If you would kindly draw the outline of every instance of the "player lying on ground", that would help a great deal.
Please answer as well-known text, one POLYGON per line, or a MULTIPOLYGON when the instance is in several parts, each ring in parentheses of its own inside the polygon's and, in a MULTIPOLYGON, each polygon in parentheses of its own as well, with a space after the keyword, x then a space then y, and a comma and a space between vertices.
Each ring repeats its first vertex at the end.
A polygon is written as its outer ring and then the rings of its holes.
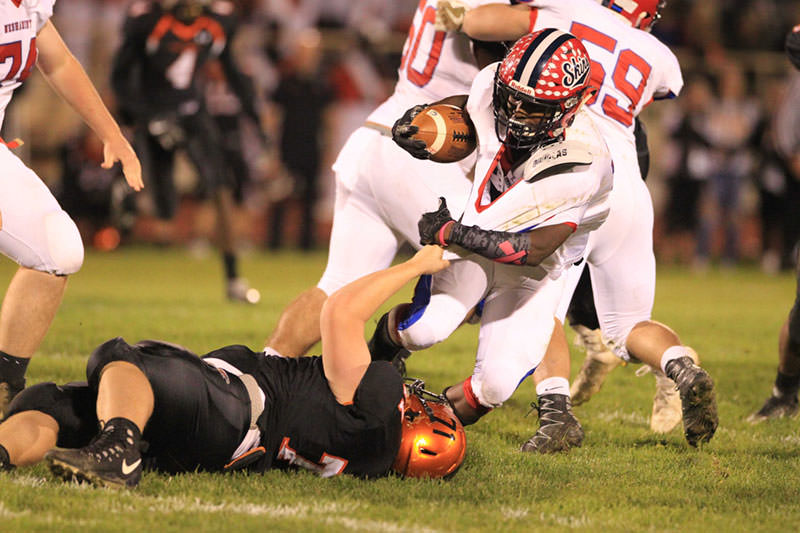
POLYGON ((449 407, 441 401, 424 401, 417 386, 409 389, 410 397, 405 399, 402 377, 386 362, 372 362, 362 333, 366 321, 384 301, 417 276, 436 272, 447 265, 438 246, 426 246, 407 262, 369 275, 342 288, 327 300, 321 318, 324 347, 322 356, 291 359, 257 353, 241 345, 226 346, 199 358, 184 348, 157 341, 144 341, 132 346, 117 337, 96 348, 87 365, 88 383, 38 384, 22 392, 10 406, 10 417, 0 425, 0 467, 31 465, 46 458, 54 473, 68 479, 87 480, 98 485, 135 487, 145 467, 172 473, 200 470, 221 471, 246 468, 258 471, 291 465, 310 469, 325 477, 343 473, 366 477, 384 476, 392 469, 405 475, 438 477, 454 473, 464 458, 465 435, 449 407))
MULTIPOLYGON (((17 143, 0 141, 0 252, 20 265, 3 298, 0 313, 0 417, 5 413, 8 403, 25 385, 25 375, 28 363, 43 339, 57 311, 67 284, 67 276, 76 273, 83 264, 83 245, 76 225, 55 199, 42 180, 11 151, 17 143)), ((103 142, 104 169, 120 160, 127 183, 138 192, 143 186, 139 161, 80 64, 71 53, 50 21, 55 0, 15 0, 0 3, 0 24, 4 29, 0 46, 2 50, 0 100, 0 127, 13 93, 31 73, 34 64, 52 87, 81 117, 103 142)))

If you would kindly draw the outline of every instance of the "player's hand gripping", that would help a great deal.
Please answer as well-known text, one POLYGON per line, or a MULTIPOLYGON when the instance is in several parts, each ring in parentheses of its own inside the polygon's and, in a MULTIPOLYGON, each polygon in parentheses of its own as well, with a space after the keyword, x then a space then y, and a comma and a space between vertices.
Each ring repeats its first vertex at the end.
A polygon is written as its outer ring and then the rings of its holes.
POLYGON ((418 229, 420 236, 420 244, 424 245, 431 244, 437 244, 441 246, 447 246, 443 234, 446 226, 454 221, 447 207, 445 197, 439 197, 440 202, 438 210, 431 212, 424 213, 421 217, 418 223, 418 229))
POLYGON ((439 246, 431 245, 426 245, 417 252, 409 261, 417 267, 420 275, 427 274, 433 274, 440 271, 449 266, 450 262, 442 258, 444 249, 439 246))
POLYGON ((412 138, 412 137, 418 130, 417 126, 412 126, 411 123, 415 117, 427 107, 427 105, 416 105, 406 111, 401 118, 396 121, 392 128, 392 137, 394 142, 413 156, 418 159, 429 159, 430 154, 424 141, 412 138))
POLYGON ((118 138, 104 141, 104 160, 100 167, 110 169, 116 161, 120 161, 126 181, 130 187, 139 192, 144 186, 142 178, 141 164, 133 149, 126 139, 120 134, 118 138))

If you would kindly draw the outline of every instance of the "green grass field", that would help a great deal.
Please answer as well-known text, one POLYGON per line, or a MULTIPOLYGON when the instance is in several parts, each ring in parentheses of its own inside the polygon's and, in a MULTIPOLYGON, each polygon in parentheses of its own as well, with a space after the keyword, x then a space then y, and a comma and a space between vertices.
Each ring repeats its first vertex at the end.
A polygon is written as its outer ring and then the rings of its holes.
MULTIPOLYGON (((797 531, 800 523, 800 420, 784 420, 752 427, 743 420, 768 396, 777 365, 777 333, 795 293, 793 276, 768 277, 748 269, 694 276, 684 270, 661 268, 654 317, 675 327, 686 343, 694 346, 716 382, 721 424, 712 442, 701 450, 688 448, 679 429, 666 436, 654 436, 647 427, 655 381, 649 376, 636 378, 633 365, 616 370, 592 401, 575 409, 587 433, 583 447, 561 456, 526 455, 516 451, 538 426, 535 414, 526 417, 535 391, 525 383, 508 403, 468 429, 468 454, 461 471, 450 481, 320 479, 308 473, 270 472, 263 476, 191 474, 173 477, 147 473, 137 490, 117 492, 55 482, 41 466, 0 475, 0 531, 416 531, 544 531, 571 529, 591 531, 797 531)), ((253 308, 226 302, 223 297, 220 266, 216 258, 196 259, 182 251, 135 247, 110 254, 88 254, 83 270, 71 280, 63 305, 39 353, 30 366, 27 382, 83 380, 86 357, 97 344, 118 334, 131 342, 150 337, 181 343, 199 352, 233 342, 260 348, 283 306, 302 289, 315 283, 324 266, 325 254, 258 254, 245 258, 241 270, 262 293, 262 302, 253 308)), ((434 391, 470 374, 477 329, 465 326, 446 343, 410 358, 409 374, 423 376, 434 391)), ((9 260, 0 261, 0 287, 5 288, 15 268, 9 260)), ((573 349, 573 374, 580 364, 583 354, 573 349)), ((410 297, 410 288, 395 301, 410 297)))

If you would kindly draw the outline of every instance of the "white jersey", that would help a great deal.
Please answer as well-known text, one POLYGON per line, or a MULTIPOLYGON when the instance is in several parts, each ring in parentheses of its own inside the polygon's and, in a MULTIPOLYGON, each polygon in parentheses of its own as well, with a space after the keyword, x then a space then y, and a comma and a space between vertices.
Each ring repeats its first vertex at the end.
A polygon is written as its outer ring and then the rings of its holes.
POLYGON ((600 88, 589 104, 588 109, 602 119, 597 123, 613 149, 617 139, 634 146, 634 119, 646 105, 655 99, 672 98, 678 95, 683 85, 679 62, 669 48, 649 33, 632 27, 625 18, 593 0, 519 0, 535 9, 535 30, 552 27, 569 32, 581 39, 592 61, 592 85, 600 88))
POLYGON ((475 78, 467 104, 467 109, 474 124, 478 138, 478 153, 473 186, 460 223, 467 225, 476 225, 485 229, 519 232, 554 224, 569 224, 576 230, 557 250, 536 268, 542 269, 554 280, 564 269, 581 258, 587 242, 589 232, 600 227, 608 214, 608 198, 613 185, 611 155, 589 112, 579 111, 573 123, 566 131, 564 141, 537 150, 521 165, 514 167, 507 164, 504 147, 497 138, 492 102, 495 63, 484 68, 475 78))
POLYGON ((55 0, 0 0, 0 127, 2 126, 5 110, 12 97, 14 91, 28 76, 36 63, 36 36, 52 15, 55 0))
MULTIPOLYGON (((413 22, 403 48, 401 64, 398 70, 398 79, 393 95, 379 107, 368 117, 368 121, 389 127, 409 108, 417 104, 433 102, 452 95, 467 94, 473 79, 479 70, 472 53, 471 41, 464 33, 436 31, 434 27, 436 16, 437 0, 420 0, 413 22)), ((462 0, 466 7, 471 8, 486 4, 509 4, 508 0, 462 0)))

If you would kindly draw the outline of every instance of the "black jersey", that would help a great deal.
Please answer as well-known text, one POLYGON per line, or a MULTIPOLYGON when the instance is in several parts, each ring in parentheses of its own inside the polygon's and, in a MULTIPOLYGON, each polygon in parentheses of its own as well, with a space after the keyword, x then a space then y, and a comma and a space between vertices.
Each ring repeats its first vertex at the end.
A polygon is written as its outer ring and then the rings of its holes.
POLYGON ((401 428, 401 411, 403 396, 402 378, 388 363, 379 361, 370 364, 357 390, 352 404, 342 405, 335 398, 328 384, 320 357, 286 358, 258 354, 243 346, 229 346, 211 352, 205 356, 224 360, 244 372, 253 375, 266 396, 265 409, 258 422, 262 435, 262 444, 266 451, 265 469, 293 465, 313 470, 325 477, 343 473, 366 477, 382 476, 388 473, 399 449, 401 428))
POLYGON ((123 112, 134 119, 171 111, 187 114, 194 113, 201 100, 197 86, 198 72, 209 59, 219 59, 231 87, 241 102, 243 109, 248 115, 255 116, 252 84, 237 68, 231 56, 229 44, 236 26, 235 5, 227 0, 217 0, 203 7, 203 12, 191 21, 181 21, 168 10, 164 10, 158 2, 151 0, 137 0, 130 7, 123 26, 123 41, 114 58, 112 70, 112 85, 123 112))

